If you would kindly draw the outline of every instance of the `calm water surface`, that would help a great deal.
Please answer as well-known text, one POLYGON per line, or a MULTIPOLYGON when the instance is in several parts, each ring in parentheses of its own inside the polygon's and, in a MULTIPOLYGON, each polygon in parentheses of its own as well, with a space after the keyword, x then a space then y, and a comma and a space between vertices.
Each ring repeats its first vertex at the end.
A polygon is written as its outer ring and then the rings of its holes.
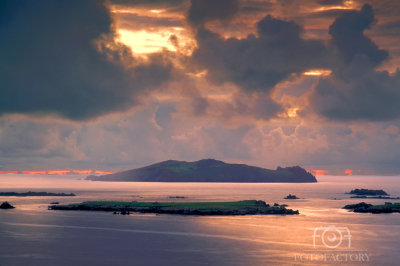
MULTIPOLYGON (((0 175, 0 191, 14 191, 18 192, 37 191, 75 193, 77 197, 0 197, 0 202, 8 200, 17 209, 0 211, 0 265, 177 265, 366 265, 400 265, 400 213, 378 215, 351 213, 341 209, 344 205, 363 201, 359 199, 351 199, 343 193, 356 188, 383 189, 393 196, 400 196, 400 177, 354 176, 350 177, 330 176, 318 176, 319 183, 305 184, 179 183, 155 183, 97 182, 78 180, 85 177, 72 175, 56 176, 0 175), (265 215, 230 217, 203 217, 171 215, 135 214, 129 216, 115 215, 104 212, 84 212, 50 211, 46 207, 53 201, 58 201, 62 204, 75 203, 90 200, 153 201, 229 201, 247 199, 263 200, 270 204, 277 203, 288 204, 290 208, 300 211, 300 215, 285 216, 265 215), (329 225, 338 227, 343 240, 337 248, 329 249, 321 242, 323 237, 315 237, 316 243, 314 248, 313 236, 315 228, 329 225), (301 200, 283 200, 289 193, 297 195, 301 200), (344 229, 349 228, 351 236, 350 248, 344 229), (169 196, 185 196, 185 199, 168 199, 169 196), (336 261, 331 257, 344 260, 336 261)), ((336 232, 337 239, 330 243, 326 237, 333 238, 332 229, 324 237, 326 243, 334 244, 339 243, 340 235, 336 232)), ((400 200, 390 200, 368 199, 369 203, 382 204, 386 201, 396 202, 400 200)), ((325 229, 320 229, 320 236, 325 229)))

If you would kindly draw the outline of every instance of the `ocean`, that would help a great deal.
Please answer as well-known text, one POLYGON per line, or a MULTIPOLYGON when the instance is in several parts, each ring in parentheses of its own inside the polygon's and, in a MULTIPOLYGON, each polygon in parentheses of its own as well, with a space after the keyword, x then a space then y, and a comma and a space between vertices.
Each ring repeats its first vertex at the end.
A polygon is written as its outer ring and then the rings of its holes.
POLYGON ((318 176, 318 183, 293 184, 277 183, 163 183, 101 182, 85 181, 83 175, 7 175, 0 175, 0 192, 12 191, 19 192, 36 191, 74 193, 77 197, 0 197, 0 203, 6 200, 17 208, 10 210, 0 210, 0 266, 23 265, 76 265, 245 265, 400 265, 400 213, 384 214, 371 214, 353 213, 341 208, 346 205, 363 201, 374 204, 383 204, 387 201, 396 202, 400 200, 370 199, 350 199, 350 195, 344 193, 356 188, 382 189, 394 196, 400 196, 400 176, 318 176), (92 200, 140 201, 234 201, 248 199, 262 200, 270 204, 288 204, 290 209, 299 210, 300 215, 274 215, 218 216, 214 217, 146 214, 116 215, 106 212, 68 211, 51 211, 46 208, 52 201, 58 201, 62 204, 76 203, 92 200), (294 200, 282 199, 289 194, 294 194, 302 199, 294 200), (170 196, 182 196, 187 198, 171 200, 170 196))

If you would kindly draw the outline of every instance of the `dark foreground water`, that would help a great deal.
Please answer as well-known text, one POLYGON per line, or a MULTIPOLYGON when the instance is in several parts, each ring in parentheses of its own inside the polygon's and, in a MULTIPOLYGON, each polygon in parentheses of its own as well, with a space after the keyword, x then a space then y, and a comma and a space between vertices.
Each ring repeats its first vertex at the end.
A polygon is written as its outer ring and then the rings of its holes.
MULTIPOLYGON (((198 183, 194 184, 176 183, 117 183, 77 180, 80 176, 52 176, 0 175, 0 191, 14 191, 18 192, 37 191, 75 193, 77 197, 0 197, 0 202, 7 200, 18 208, 11 210, 0 210, 0 266, 18 265, 179 265, 400 265, 400 213, 378 215, 351 213, 341 209, 344 205, 363 201, 359 199, 351 199, 343 193, 356 188, 383 189, 394 196, 400 196, 400 177, 341 177, 319 176, 317 184, 228 184, 198 183), (275 202, 288 204, 290 208, 300 210, 300 215, 286 216, 243 216, 207 217, 137 214, 125 216, 102 212, 84 212, 50 211, 46 208, 53 200, 65 204, 90 200, 159 201, 228 201, 245 199, 259 199, 271 204, 275 202), (298 195, 302 200, 283 200, 289 193, 298 195), (169 196, 186 196, 186 199, 168 199, 169 196)), ((386 201, 396 202, 400 200, 389 200, 369 199, 369 203, 382 204, 386 201)))

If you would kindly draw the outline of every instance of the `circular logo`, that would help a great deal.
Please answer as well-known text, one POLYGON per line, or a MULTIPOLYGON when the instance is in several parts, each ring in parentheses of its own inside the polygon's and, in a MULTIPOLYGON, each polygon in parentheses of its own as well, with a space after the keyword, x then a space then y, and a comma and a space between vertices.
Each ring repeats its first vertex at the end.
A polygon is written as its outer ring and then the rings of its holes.
POLYGON ((339 246, 342 242, 342 233, 336 228, 327 228, 322 234, 321 239, 322 237, 322 242, 326 247, 331 248, 335 248, 339 246), (328 242, 327 244, 325 240, 329 241, 328 242))

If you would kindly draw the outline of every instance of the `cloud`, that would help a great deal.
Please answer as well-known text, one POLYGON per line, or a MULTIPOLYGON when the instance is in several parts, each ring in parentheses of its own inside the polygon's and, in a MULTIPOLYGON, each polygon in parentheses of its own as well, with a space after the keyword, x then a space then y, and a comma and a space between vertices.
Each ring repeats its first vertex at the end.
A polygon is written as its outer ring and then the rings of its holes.
POLYGON ((302 28, 297 24, 291 21, 286 21, 274 18, 270 14, 257 23, 258 38, 253 33, 242 39, 233 38, 225 39, 220 35, 203 28, 199 29, 196 36, 198 47, 192 54, 192 60, 200 67, 208 70, 207 78, 217 84, 221 84, 225 82, 231 82, 237 85, 244 90, 249 92, 260 91, 268 92, 277 84, 283 80, 287 79, 291 74, 299 74, 312 68, 325 68, 328 64, 329 54, 327 48, 321 41, 315 40, 305 40, 301 38, 302 28))
POLYGON ((315 112, 323 116, 333 120, 347 121, 352 120, 361 120, 380 121, 396 119, 400 117, 400 69, 391 75, 386 71, 375 71, 373 68, 374 63, 366 55, 356 55, 350 65, 343 71, 344 79, 337 78, 333 76, 320 79, 316 85, 310 97, 310 102, 315 112))
POLYGON ((342 55, 346 63, 350 63, 356 54, 365 54, 376 64, 380 63, 388 57, 388 52, 380 49, 376 44, 371 41, 371 39, 364 35, 364 31, 372 26, 375 21, 373 10, 370 5, 365 4, 360 11, 353 11, 344 13, 333 22, 329 29, 329 33, 332 37, 332 42, 338 49, 342 55))
POLYGON ((185 0, 132 0, 111 0, 111 3, 114 5, 128 6, 137 7, 137 6, 141 7, 154 8, 158 8, 173 7, 181 5, 184 1, 185 0))
POLYGON ((54 114, 74 120, 84 120, 112 112, 125 111, 138 103, 137 96, 169 79, 171 74, 172 66, 163 56, 155 55, 145 62, 134 58, 127 47, 121 44, 113 43, 114 30, 110 12, 102 1, 86 1, 8 1, 2 3, 0 19, 0 32, 2 40, 0 46, 0 79, 2 83, 0 90, 0 115, 11 113, 40 114, 54 114))
POLYGON ((239 11, 239 0, 220 0, 216 1, 212 0, 191 0, 191 5, 187 17, 188 22, 193 26, 204 26, 205 22, 217 20, 224 22, 231 20, 239 11))
MULTIPOLYGON (((354 11, 344 14, 335 20, 329 28, 329 32, 332 36, 332 44, 336 46, 345 60, 346 64, 334 70, 330 76, 320 78, 309 95, 309 101, 312 110, 321 116, 332 120, 345 121, 359 120, 374 121, 384 121, 396 119, 400 117, 400 108, 398 104, 400 101, 400 69, 391 75, 388 71, 380 71, 376 70, 377 65, 388 57, 388 52, 381 49, 367 37, 363 33, 364 30, 370 27, 375 20, 372 8, 368 5, 364 5, 360 11, 354 11)), ((305 112, 298 112, 305 115, 305 112)))
POLYGON ((320 4, 318 5, 329 6, 339 6, 343 4, 343 0, 317 0, 316 3, 320 4))
POLYGON ((159 17, 141 16, 135 13, 118 13, 118 29, 124 29, 132 31, 144 30, 149 31, 154 30, 158 30, 165 27, 183 27, 182 19, 171 17, 159 17))

